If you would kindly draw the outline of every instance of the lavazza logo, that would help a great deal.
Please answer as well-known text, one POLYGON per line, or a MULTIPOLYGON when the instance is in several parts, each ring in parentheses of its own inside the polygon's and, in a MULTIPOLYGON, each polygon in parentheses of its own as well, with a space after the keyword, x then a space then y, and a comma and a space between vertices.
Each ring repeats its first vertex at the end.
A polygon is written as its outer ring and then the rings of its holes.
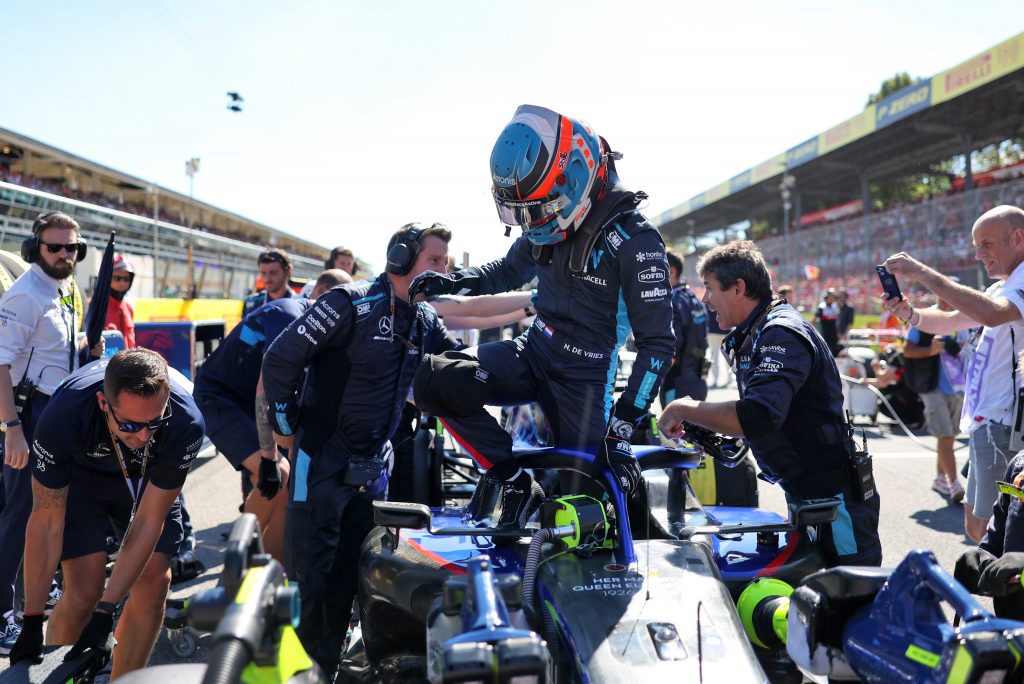
POLYGON ((643 290, 640 295, 642 299, 652 299, 664 297, 668 295, 668 290, 665 288, 654 288, 647 290, 643 290))
POLYGON ((637 273, 637 278, 640 283, 655 283, 665 280, 667 274, 664 269, 660 268, 657 266, 652 266, 637 273))

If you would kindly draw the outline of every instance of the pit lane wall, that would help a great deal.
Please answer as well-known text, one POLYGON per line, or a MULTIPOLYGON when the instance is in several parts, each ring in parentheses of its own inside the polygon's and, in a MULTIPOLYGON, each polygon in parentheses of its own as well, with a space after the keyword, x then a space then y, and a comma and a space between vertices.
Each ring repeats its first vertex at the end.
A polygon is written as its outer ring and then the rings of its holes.
POLYGON ((758 183, 800 166, 818 157, 851 143, 913 114, 955 98, 1024 67, 1024 32, 1015 36, 949 69, 907 87, 874 104, 869 105, 863 111, 831 128, 697 195, 656 217, 654 223, 661 226, 758 183))

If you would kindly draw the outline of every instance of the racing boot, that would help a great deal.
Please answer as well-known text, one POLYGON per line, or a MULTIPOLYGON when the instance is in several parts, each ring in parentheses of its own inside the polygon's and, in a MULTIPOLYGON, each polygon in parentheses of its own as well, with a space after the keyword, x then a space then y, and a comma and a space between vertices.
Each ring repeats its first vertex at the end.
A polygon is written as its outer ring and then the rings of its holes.
POLYGON ((527 471, 522 470, 514 479, 502 482, 498 507, 498 512, 497 528, 520 528, 524 526, 530 514, 541 502, 543 498, 543 491, 527 471))

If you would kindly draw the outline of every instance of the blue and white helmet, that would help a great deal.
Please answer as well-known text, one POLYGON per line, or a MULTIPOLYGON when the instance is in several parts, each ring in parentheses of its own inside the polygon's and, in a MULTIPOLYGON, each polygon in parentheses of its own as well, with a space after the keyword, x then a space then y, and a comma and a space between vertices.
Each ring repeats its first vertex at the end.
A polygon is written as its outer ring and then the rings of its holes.
POLYGON ((521 105, 499 136, 490 156, 493 195, 500 219, 505 225, 520 225, 530 242, 536 245, 554 244, 567 239, 586 218, 607 177, 607 166, 599 136, 586 124, 541 107, 530 105, 521 105))

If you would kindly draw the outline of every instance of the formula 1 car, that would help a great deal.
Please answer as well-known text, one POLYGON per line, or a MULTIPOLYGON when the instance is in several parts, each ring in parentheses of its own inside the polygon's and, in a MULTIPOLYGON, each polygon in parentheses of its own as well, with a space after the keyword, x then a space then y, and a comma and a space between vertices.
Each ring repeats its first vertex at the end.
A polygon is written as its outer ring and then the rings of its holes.
POLYGON ((363 544, 359 596, 361 638, 354 639, 342 666, 341 681, 411 682, 508 681, 520 676, 551 682, 700 681, 800 681, 801 677, 780 644, 751 644, 734 600, 756 577, 773 577, 794 585, 824 564, 807 528, 835 519, 837 499, 795 503, 788 519, 761 509, 702 507, 688 489, 676 511, 668 504, 666 468, 695 468, 705 450, 724 460, 736 457, 736 444, 707 432, 701 445, 685 444, 682 448, 634 447, 634 452, 646 474, 647 486, 628 499, 608 470, 594 470, 594 451, 553 448, 519 448, 513 453, 521 467, 577 473, 586 493, 547 497, 513 529, 496 529, 497 484, 481 478, 470 507, 436 507, 400 502, 375 502, 376 528, 363 544))
POLYGON ((1024 681, 1024 622, 991 616, 953 577, 943 570, 930 550, 914 550, 893 570, 870 567, 840 566, 810 575, 795 591, 772 579, 764 582, 774 587, 748 586, 739 602, 741 613, 756 618, 746 624, 762 640, 785 644, 789 654, 805 673, 828 678, 829 682, 855 681, 876 682, 913 682, 923 684, 989 684, 1024 681), (951 608, 955 615, 951 625, 943 608, 951 608))

